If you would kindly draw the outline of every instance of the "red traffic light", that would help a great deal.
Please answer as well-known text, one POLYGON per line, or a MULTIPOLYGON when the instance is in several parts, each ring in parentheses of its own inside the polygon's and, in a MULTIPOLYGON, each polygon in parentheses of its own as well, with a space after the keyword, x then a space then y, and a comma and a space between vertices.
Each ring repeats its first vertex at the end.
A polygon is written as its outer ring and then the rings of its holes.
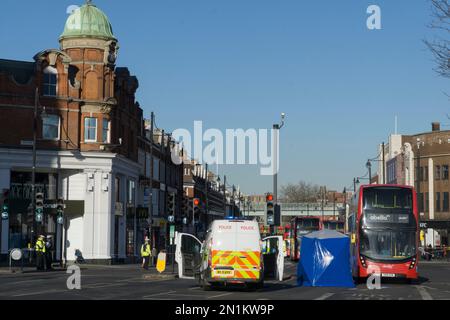
POLYGON ((194 207, 195 206, 199 206, 200 202, 200 200, 196 198, 193 200, 194 207))
POLYGON ((274 200, 274 198, 272 194, 268 194, 266 197, 266 202, 270 202, 274 200))

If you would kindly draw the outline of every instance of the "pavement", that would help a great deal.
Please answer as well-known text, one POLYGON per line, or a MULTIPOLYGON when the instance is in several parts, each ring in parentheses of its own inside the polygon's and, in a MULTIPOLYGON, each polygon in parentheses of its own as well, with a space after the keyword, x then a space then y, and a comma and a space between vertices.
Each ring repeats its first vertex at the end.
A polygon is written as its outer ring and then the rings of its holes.
POLYGON ((92 265, 81 265, 81 290, 68 290, 66 283, 70 275, 63 270, 51 272, 0 273, 0 300, 38 300, 42 299, 61 300, 254 300, 403 300, 450 300, 450 262, 424 262, 419 265, 420 280, 413 284, 391 281, 382 281, 382 288, 378 290, 369 290, 364 284, 358 285, 355 289, 335 288, 312 288, 298 287, 296 283, 296 264, 287 260, 285 270, 286 280, 282 282, 272 281, 267 281, 263 290, 251 291, 241 287, 229 288, 223 288, 207 291, 200 289, 194 280, 178 279, 169 265, 167 273, 160 274, 153 268, 148 271, 144 271, 137 265, 104 266, 92 265))

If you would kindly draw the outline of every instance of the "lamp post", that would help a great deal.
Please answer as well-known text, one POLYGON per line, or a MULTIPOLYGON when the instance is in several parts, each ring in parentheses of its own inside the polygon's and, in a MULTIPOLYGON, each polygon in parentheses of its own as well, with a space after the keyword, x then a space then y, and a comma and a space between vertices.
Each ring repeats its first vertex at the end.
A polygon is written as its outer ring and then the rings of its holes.
POLYGON ((208 225, 208 216, 209 208, 208 193, 209 185, 208 168, 208 164, 207 162, 205 166, 206 168, 205 187, 205 220, 204 218, 205 226, 204 224, 205 232, 206 232, 208 225))
POLYGON ((279 149, 278 151, 279 145, 278 147, 279 132, 284 126, 285 122, 285 118, 286 114, 282 112, 281 117, 281 123, 279 124, 275 124, 273 125, 274 145, 274 162, 273 183, 273 188, 274 202, 276 206, 277 204, 278 199, 277 195, 278 174, 278 169, 279 149))
POLYGON ((368 160, 366 164, 366 166, 369 172, 369 184, 371 184, 372 180, 372 175, 371 171, 372 167, 370 160, 368 160))
POLYGON ((349 231, 348 230, 348 224, 347 207, 347 189, 345 186, 343 190, 344 198, 344 215, 345 223, 344 221, 345 228, 345 232, 349 231))
POLYGON ((420 183, 421 179, 420 175, 421 169, 420 164, 421 158, 420 151, 420 147, 421 139, 419 138, 417 138, 417 170, 416 168, 417 176, 416 180, 417 182, 417 189, 416 187, 417 194, 419 197, 419 212, 423 207, 424 209, 424 200, 422 195, 421 194, 421 187, 420 183))

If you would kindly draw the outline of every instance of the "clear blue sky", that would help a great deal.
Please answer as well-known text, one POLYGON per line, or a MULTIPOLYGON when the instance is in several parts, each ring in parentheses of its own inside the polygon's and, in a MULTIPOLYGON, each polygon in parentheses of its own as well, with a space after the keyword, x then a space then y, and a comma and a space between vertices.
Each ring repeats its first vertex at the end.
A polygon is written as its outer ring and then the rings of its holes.
MULTIPOLYGON (((378 143, 385 141, 394 128, 394 116, 399 115, 399 132, 407 134, 430 130, 432 121, 448 122, 445 113, 450 113, 448 98, 442 93, 449 90, 448 80, 440 78, 432 71, 434 61, 421 40, 434 34, 426 26, 430 21, 430 6, 427 0, 371 0, 307 0, 222 0, 141 0, 116 1, 94 0, 95 4, 108 15, 121 46, 118 64, 129 68, 140 80, 138 99, 148 118, 151 110, 156 112, 158 125, 171 131, 177 128, 192 128, 194 120, 203 120, 206 128, 269 128, 282 111, 289 115, 282 136, 280 184, 302 180, 327 185, 340 191, 351 183, 353 176, 365 174, 364 164, 368 158, 376 156, 378 143), (382 31, 369 31, 366 27, 366 10, 369 4, 378 4, 382 10, 382 31)), ((2 0, 0 15, 0 58, 31 60, 34 54, 44 49, 56 47, 66 19, 66 8, 72 4, 83 4, 81 0, 50 0, 30 1, 2 0)), ((249 193, 261 193, 271 190, 271 178, 258 176, 258 168, 253 166, 222 167, 220 173, 227 173, 233 183, 240 184, 243 191, 249 193)))

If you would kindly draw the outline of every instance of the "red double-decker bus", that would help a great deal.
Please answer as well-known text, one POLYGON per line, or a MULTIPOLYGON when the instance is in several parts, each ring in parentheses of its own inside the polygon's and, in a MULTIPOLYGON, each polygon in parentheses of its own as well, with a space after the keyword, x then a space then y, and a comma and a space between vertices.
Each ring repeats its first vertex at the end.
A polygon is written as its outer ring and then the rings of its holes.
POLYGON ((345 222, 337 220, 326 220, 324 219, 322 223, 323 225, 323 229, 328 230, 332 230, 337 231, 343 233, 345 232, 345 222))
POLYGON ((291 220, 290 235, 290 259, 293 261, 299 261, 300 257, 301 240, 303 236, 316 231, 322 230, 323 226, 321 218, 312 216, 307 216, 305 217, 296 217, 291 220))
POLYGON ((419 257, 419 218, 416 192, 412 187, 393 185, 367 185, 360 187, 359 191, 354 196, 350 206, 350 213, 348 219, 348 232, 351 237, 352 270, 354 278, 365 278, 373 274, 380 274, 384 278, 401 278, 410 280, 418 278, 417 264, 419 257))

